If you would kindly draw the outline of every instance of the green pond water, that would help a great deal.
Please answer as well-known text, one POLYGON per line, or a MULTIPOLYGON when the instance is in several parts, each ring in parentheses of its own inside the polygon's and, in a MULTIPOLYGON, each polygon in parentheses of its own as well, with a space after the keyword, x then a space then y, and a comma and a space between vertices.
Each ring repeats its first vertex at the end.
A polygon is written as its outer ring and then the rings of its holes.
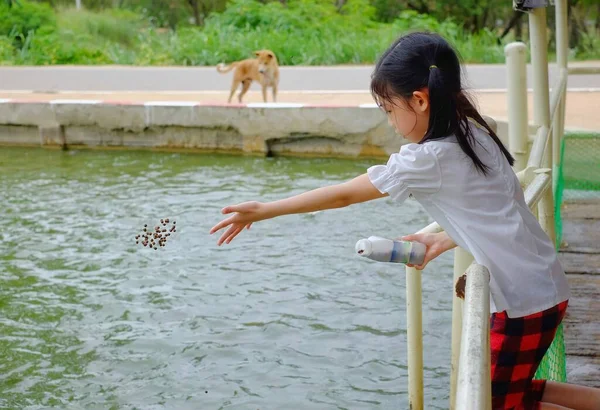
MULTIPOLYGON (((408 409, 404 265, 377 263, 354 255, 354 243, 373 234, 389 237, 414 232, 431 221, 413 199, 400 206, 384 199, 333 211, 283 217, 255 224, 228 246, 216 247, 216 238, 207 232, 220 218, 220 207, 247 200, 271 200, 352 178, 376 162, 320 159, 265 158, 122 151, 59 151, 1 147, 0 152, 0 207, 3 216, 0 231, 0 409, 254 409, 408 409), (164 217, 176 220, 178 228, 165 247, 155 251, 136 244, 134 238, 146 223, 151 227, 164 217)), ((423 275, 426 409, 448 409, 452 259, 450 253, 431 263, 423 275)))

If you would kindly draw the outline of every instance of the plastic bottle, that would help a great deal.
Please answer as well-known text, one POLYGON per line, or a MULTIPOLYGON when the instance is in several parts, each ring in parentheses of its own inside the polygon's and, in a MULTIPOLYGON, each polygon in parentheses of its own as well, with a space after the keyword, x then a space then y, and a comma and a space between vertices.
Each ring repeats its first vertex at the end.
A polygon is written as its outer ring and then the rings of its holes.
POLYGON ((356 243, 355 248, 356 252, 361 256, 377 261, 419 265, 423 263, 426 251, 426 246, 419 242, 393 240, 374 236, 360 240, 356 243))

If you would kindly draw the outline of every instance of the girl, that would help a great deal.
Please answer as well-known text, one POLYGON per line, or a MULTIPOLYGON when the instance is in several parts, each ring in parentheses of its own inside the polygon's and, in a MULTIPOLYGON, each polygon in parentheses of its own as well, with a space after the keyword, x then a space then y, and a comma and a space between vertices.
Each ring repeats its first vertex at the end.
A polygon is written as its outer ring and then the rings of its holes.
POLYGON ((468 99, 461 87, 461 67, 456 53, 441 36, 429 33, 413 33, 401 37, 381 56, 372 75, 371 88, 374 99, 387 114, 390 125, 410 142, 390 157, 386 165, 372 166, 364 174, 342 184, 324 187, 282 200, 267 203, 247 202, 223 208, 222 213, 231 215, 214 226, 210 234, 226 228, 217 244, 229 243, 245 228, 255 222, 284 215, 336 208, 389 196, 400 204, 411 194, 444 229, 443 233, 409 235, 402 239, 423 242, 427 247, 425 262, 416 268, 423 269, 430 260, 458 245, 469 251, 478 263, 490 270, 492 390, 494 409, 555 409, 600 410, 600 390, 561 383, 531 380, 564 316, 570 292, 564 272, 558 261, 554 246, 526 205, 522 189, 511 167, 513 158, 468 99))

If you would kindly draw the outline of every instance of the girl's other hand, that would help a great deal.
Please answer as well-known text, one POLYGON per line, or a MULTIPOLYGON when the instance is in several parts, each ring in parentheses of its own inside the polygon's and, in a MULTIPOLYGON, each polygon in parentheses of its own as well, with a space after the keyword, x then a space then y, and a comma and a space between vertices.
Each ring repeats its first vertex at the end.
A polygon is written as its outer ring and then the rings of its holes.
POLYGON ((414 234, 401 237, 400 239, 406 241, 414 241, 422 243, 427 246, 424 260, 422 264, 418 265, 407 264, 407 266, 416 268, 422 271, 428 263, 444 252, 455 247, 456 245, 444 231, 439 233, 428 233, 414 234))

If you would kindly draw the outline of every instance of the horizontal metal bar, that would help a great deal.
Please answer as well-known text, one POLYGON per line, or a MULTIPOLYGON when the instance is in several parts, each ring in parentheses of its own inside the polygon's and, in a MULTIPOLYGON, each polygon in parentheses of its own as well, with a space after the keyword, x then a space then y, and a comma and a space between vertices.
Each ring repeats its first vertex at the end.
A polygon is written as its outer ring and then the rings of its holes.
POLYGON ((542 197, 546 189, 550 188, 552 179, 551 176, 550 169, 540 169, 534 172, 538 173, 537 174, 530 184, 527 187, 524 192, 525 200, 528 206, 533 209, 537 204, 542 197))

